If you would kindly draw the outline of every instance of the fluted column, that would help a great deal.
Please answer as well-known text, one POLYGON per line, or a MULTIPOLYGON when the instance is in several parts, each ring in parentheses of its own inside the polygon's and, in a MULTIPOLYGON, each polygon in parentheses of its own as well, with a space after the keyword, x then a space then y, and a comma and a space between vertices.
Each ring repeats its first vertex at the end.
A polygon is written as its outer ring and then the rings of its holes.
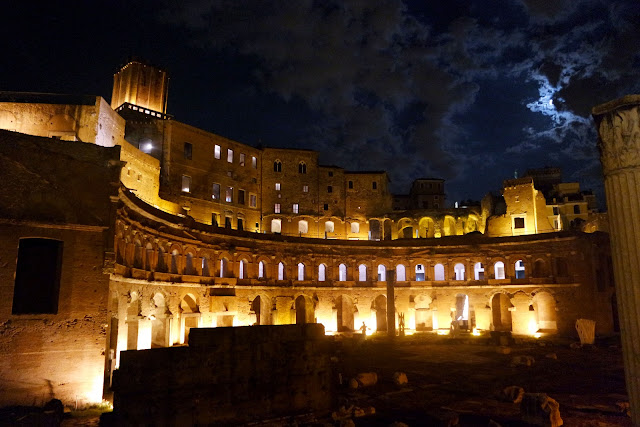
POLYGON ((634 425, 640 425, 640 95, 630 95, 596 107, 592 111, 598 131, 598 141, 605 180, 605 189, 609 216, 613 263, 622 339, 626 383, 631 405, 632 417, 634 425))

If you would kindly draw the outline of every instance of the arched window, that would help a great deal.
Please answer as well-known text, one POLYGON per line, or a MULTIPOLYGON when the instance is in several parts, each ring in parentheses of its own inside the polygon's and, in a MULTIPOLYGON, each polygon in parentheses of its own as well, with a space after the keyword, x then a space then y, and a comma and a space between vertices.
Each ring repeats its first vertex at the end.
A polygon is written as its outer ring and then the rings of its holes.
POLYGON ((272 219, 271 224, 271 232, 274 233, 281 233, 281 220, 279 219, 272 219))
POLYGON ((185 261, 185 274, 190 275, 194 275, 196 274, 196 270, 193 261, 193 254, 189 252, 186 254, 185 261))
POLYGON ((359 276, 358 280, 361 282, 363 282, 367 280, 366 266, 363 264, 361 264, 358 266, 359 276))
POLYGON ((202 276, 208 277, 210 275, 209 266, 209 262, 208 258, 204 257, 202 257, 201 265, 202 271, 202 276))
POLYGON ((326 267, 324 264, 319 264, 318 269, 318 281, 321 282, 325 281, 326 267))
POLYGON ((226 275, 228 267, 228 260, 225 258, 221 258, 220 261, 220 277, 222 278, 226 277, 226 275))
POLYGON ((305 162, 301 161, 299 164, 299 173, 302 174, 306 174, 307 170, 307 167, 305 162))
POLYGON ((339 267, 339 281, 346 281, 347 279, 347 268, 345 264, 340 264, 339 267))
POLYGON ((518 279, 524 279, 525 277, 525 268, 524 264, 522 260, 518 260, 515 264, 515 278, 518 279))
POLYGON ((264 279, 265 277, 265 263, 262 261, 260 261, 258 265, 258 279, 264 279))
POLYGON ((484 280, 484 267, 482 263, 478 262, 474 265, 474 279, 477 280, 484 280))
POLYGON ((302 220, 298 221, 298 231, 300 234, 304 234, 308 233, 308 222, 305 220, 302 220))
POLYGON ((281 262, 279 262, 278 267, 278 280, 285 280, 285 267, 283 263, 281 262))
POLYGON ((274 172, 281 172, 282 170, 282 162, 279 160, 275 160, 274 163, 274 172))
POLYGON ((434 280, 438 281, 442 281, 445 280, 444 267, 442 264, 436 264, 434 267, 434 280))
POLYGON ((424 281, 425 279, 425 269, 423 265, 421 264, 417 264, 415 267, 415 280, 418 281, 424 281))
POLYGON ((396 266, 396 281, 406 281, 406 273, 405 266, 401 264, 400 264, 396 266))
POLYGON ((494 267, 495 279, 505 279, 504 263, 501 261, 499 261, 495 263, 494 267))
POLYGON ((463 264, 459 263, 454 266, 455 278, 455 280, 461 281, 465 280, 465 268, 463 264))
POLYGON ((239 266, 239 274, 238 278, 241 279, 246 279, 247 277, 247 261, 243 259, 243 260, 240 261, 239 266))
POLYGON ((386 268, 385 266, 381 264, 382 265, 378 265, 378 281, 386 281, 386 268))
POLYGON ((298 280, 301 281, 305 280, 305 266, 303 263, 299 263, 298 266, 298 280))

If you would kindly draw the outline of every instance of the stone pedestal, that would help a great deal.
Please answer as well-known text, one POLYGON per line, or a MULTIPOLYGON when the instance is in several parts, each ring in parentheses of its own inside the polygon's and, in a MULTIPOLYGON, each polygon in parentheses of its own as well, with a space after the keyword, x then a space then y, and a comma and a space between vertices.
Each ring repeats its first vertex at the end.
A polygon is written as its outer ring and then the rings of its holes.
POLYGON ((627 388, 629 395, 634 425, 640 425, 640 95, 630 95, 593 108, 592 112, 598 131, 598 141, 605 180, 605 189, 610 223, 612 254, 621 329, 627 388))

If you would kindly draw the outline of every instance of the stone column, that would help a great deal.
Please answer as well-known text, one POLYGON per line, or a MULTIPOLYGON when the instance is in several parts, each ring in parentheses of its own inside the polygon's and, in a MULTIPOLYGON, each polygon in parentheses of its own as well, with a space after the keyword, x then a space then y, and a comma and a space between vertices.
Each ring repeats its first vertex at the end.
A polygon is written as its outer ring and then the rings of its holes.
POLYGON ((395 295, 394 291, 395 279, 395 270, 390 269, 386 271, 387 298, 387 335, 392 338, 395 337, 395 295))
POLYGON ((640 95, 630 95, 595 107, 592 112, 598 131, 598 143, 605 180, 605 189, 609 216, 613 263, 622 339, 626 384, 629 395, 634 425, 640 425, 640 124, 640 95))

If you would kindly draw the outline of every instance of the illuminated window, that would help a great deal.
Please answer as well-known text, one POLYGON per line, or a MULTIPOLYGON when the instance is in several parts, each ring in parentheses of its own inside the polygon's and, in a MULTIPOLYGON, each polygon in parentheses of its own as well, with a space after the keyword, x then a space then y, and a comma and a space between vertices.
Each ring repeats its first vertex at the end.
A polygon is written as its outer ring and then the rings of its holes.
POLYGON ((293 213, 298 213, 299 208, 299 204, 296 203, 295 205, 294 203, 292 209, 293 213))
POLYGON ((524 279, 525 277, 525 268, 524 264, 522 260, 518 260, 515 264, 515 278, 518 279, 524 279))
POLYGON ((308 193, 309 191, 309 186, 307 185, 303 185, 303 190, 302 188, 303 193, 308 193))
POLYGON ((406 270, 404 266, 405 265, 400 264, 396 266, 396 281, 406 281, 406 270))
POLYGON ((273 219, 271 222, 271 232, 274 233, 281 233, 281 220, 279 219, 273 219))
POLYGON ((330 193, 332 193, 332 186, 328 186, 327 188, 327 192, 330 193))
POLYGON ((253 208, 257 207, 257 196, 254 194, 250 194, 250 202, 249 206, 253 208))
POLYGON ((257 169, 257 158, 254 156, 252 156, 252 167, 255 169, 257 169))
POLYGON ((442 264, 436 264, 434 267, 434 280, 439 281, 443 281, 445 280, 445 276, 444 267, 442 264))
POLYGON ((339 281, 346 281, 347 279, 347 268, 345 264, 340 264, 339 267, 339 281))
POLYGON ((454 266, 455 278, 455 280, 460 281, 466 280, 465 279, 465 268, 463 264, 459 263, 454 266))
POLYGON ((274 206, 274 212, 276 213, 280 213, 281 211, 281 205, 278 203, 277 202, 274 206))
POLYGON ((379 266, 378 264, 378 281, 386 281, 386 268, 384 265, 380 264, 379 266))
POLYGON ((366 266, 364 264, 360 264, 358 267, 358 273, 359 271, 358 277, 358 281, 363 282, 367 280, 366 266))
POLYGON ((378 182, 374 181, 372 183, 372 188, 373 190, 377 190, 377 183, 378 182))
POLYGON ((303 263, 299 263, 298 266, 298 281, 304 281, 305 279, 305 266, 303 263))
POLYGON ((358 222, 355 222, 351 223, 351 233, 359 233, 359 224, 358 222))
POLYGON ((185 142, 184 145, 184 159, 191 160, 192 158, 192 144, 188 142, 185 142))
POLYGON ((240 153, 239 158, 239 162, 240 166, 245 166, 245 155, 244 153, 240 153))
POLYGON ((277 160, 275 161, 274 162, 274 172, 281 172, 282 170, 282 165, 281 161, 277 160))
POLYGON ((283 263, 281 262, 279 262, 278 267, 278 280, 285 280, 285 267, 283 263))
POLYGON ((18 253, 15 277, 12 310, 12 314, 34 314, 38 313, 57 314, 58 306, 62 259, 63 242, 51 239, 27 238, 19 241, 18 253))
POLYGON ((191 178, 190 176, 182 175, 182 192, 186 192, 188 193, 190 192, 191 182, 191 178))
POLYGON ((325 281, 326 267, 324 264, 319 264, 318 269, 318 280, 319 282, 323 282, 325 281))
POLYGON ((220 198, 220 184, 214 183, 213 182, 212 191, 212 199, 215 200, 219 200, 220 198))
POLYGON ((307 170, 307 167, 305 162, 300 162, 299 165, 299 173, 302 174, 306 174, 307 170))
POLYGON ((227 187, 225 193, 225 201, 228 202, 233 202, 233 187, 227 187))
POLYGON ((214 155, 215 159, 220 159, 221 157, 221 146, 219 145, 215 145, 214 148, 214 155))
POLYGON ((280 191, 281 189, 281 184, 279 183, 275 183, 275 189, 276 191, 280 191))
POLYGON ((238 191, 238 196, 237 203, 240 204, 245 204, 245 191, 240 189, 238 191))
POLYGON ((299 222, 298 220, 298 231, 300 234, 304 234, 308 233, 308 222, 304 220, 300 220, 299 222))
POLYGON ((484 267, 482 263, 478 262, 474 265, 474 276, 475 280, 484 280, 484 267))
POLYGON ((233 154, 234 154, 232 149, 228 149, 227 152, 227 160, 229 163, 233 163, 233 154))
POLYGON ((334 222, 330 221, 326 221, 325 224, 325 232, 328 233, 333 233, 334 231, 334 222))
POLYGON ((265 263, 262 261, 260 261, 258 265, 258 279, 264 279, 265 277, 265 263))
POLYGON ((495 263, 494 268, 495 279, 505 279, 505 275, 504 264, 502 261, 499 261, 495 263))
POLYGON ((423 265, 421 264, 417 264, 415 267, 415 280, 418 281, 424 281, 425 279, 425 269, 423 265))

